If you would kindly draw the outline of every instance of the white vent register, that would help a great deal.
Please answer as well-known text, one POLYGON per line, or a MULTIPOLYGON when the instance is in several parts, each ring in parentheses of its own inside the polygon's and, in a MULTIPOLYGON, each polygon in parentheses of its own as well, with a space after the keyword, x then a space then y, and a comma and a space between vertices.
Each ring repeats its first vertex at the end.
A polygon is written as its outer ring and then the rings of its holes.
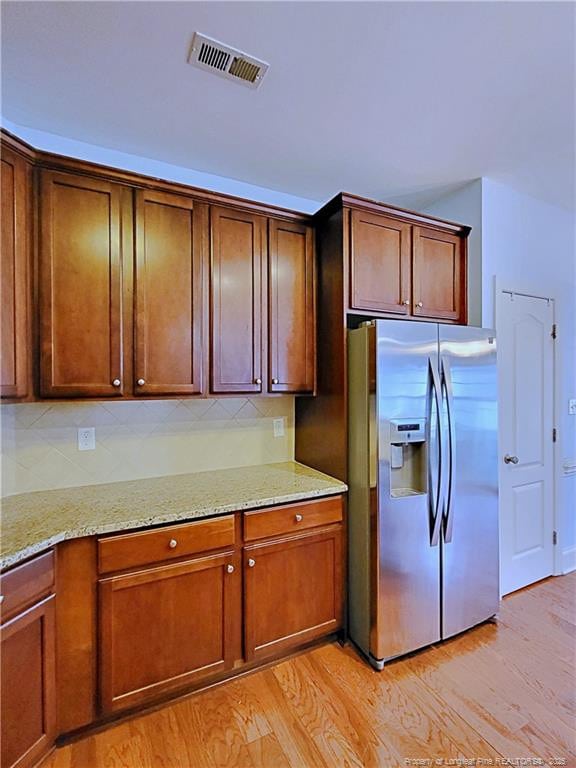
POLYGON ((230 46, 196 32, 193 38, 188 61, 192 65, 255 89, 260 85, 269 65, 265 62, 230 46))

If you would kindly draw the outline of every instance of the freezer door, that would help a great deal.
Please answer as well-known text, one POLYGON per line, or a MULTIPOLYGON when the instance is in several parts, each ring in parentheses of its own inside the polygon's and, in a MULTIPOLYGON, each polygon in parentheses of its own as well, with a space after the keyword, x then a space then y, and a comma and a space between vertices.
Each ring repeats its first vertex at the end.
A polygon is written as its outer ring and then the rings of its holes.
POLYGON ((498 470, 497 435, 497 380, 495 331, 468 327, 440 325, 439 329, 440 343, 440 372, 443 395, 443 420, 447 433, 449 459, 445 467, 446 485, 446 500, 443 510, 442 576, 442 636, 449 637, 494 615, 498 611, 499 594, 498 470))
MULTIPOLYGON (((433 511, 438 498, 438 468, 440 449, 437 432, 439 419, 434 406, 434 373, 438 371, 438 329, 437 324, 378 320, 376 324, 376 411, 378 442, 378 494, 375 524, 375 560, 373 614, 370 642, 370 654, 379 663, 440 640, 440 549, 433 511), (429 474, 417 466, 419 485, 413 494, 395 491, 391 486, 391 460, 397 466, 400 460, 399 450, 392 455, 390 439, 391 420, 411 420, 426 419, 427 439, 424 445, 406 450, 406 460, 418 462, 432 460, 432 470, 429 474)), ((412 467, 408 466, 405 476, 399 476, 409 478, 412 467)))

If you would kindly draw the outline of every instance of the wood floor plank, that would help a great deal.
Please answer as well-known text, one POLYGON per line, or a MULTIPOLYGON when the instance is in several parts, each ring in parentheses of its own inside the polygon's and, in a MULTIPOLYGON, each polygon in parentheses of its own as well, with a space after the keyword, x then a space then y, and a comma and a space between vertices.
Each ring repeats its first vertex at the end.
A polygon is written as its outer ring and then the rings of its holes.
POLYGON ((576 767, 576 690, 575 681, 576 573, 563 577, 550 579, 504 598, 497 624, 486 624, 443 643, 387 665, 381 674, 372 670, 353 648, 330 643, 261 671, 201 693, 60 748, 47 759, 41 768, 388 768, 409 768, 405 760, 418 759, 468 760, 514 758, 565 759, 566 768, 576 767))

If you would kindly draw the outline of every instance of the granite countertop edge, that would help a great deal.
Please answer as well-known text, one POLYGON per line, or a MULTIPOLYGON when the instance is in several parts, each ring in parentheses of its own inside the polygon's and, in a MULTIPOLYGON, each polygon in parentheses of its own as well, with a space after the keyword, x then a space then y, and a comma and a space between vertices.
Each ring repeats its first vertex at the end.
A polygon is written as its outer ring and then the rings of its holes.
POLYGON ((219 505, 193 508, 184 511, 164 512, 158 514, 150 513, 144 516, 125 520, 121 519, 100 524, 87 521, 85 525, 62 529, 50 536, 31 543, 13 552, 0 556, 0 572, 10 568, 31 557, 51 548, 62 541, 89 536, 123 532, 140 528, 152 527, 174 522, 182 522, 267 506, 271 506, 309 499, 337 495, 347 492, 347 486, 342 482, 324 475, 324 479, 333 480, 334 485, 318 489, 311 489, 270 496, 257 497, 219 505))

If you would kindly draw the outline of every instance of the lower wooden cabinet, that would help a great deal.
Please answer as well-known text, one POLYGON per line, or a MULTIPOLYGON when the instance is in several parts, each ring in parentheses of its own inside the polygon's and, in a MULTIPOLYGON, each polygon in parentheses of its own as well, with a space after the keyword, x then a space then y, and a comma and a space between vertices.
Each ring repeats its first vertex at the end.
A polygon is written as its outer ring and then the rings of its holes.
POLYGON ((165 693, 189 686, 195 681, 230 669, 240 654, 241 598, 239 556, 230 551, 164 565, 99 580, 100 638, 100 701, 103 715, 144 704, 165 693))
POLYGON ((35 765, 52 746, 55 735, 56 703, 55 698, 55 645, 54 596, 49 596, 6 622, 1 629, 1 684, 2 696, 1 719, 1 768, 24 768, 35 765))
POLYGON ((244 550, 245 578, 244 586, 245 606, 245 655, 247 662, 280 653, 324 635, 334 632, 340 628, 342 619, 342 528, 338 525, 286 539, 270 541, 248 547, 244 550))

